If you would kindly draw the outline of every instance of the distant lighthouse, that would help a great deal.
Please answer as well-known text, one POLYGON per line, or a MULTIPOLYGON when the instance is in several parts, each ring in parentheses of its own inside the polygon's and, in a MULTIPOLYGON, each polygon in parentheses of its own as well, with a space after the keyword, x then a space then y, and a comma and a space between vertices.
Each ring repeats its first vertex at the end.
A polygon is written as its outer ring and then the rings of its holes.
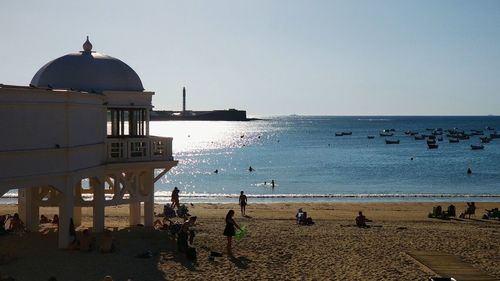
POLYGON ((186 90, 184 86, 183 88, 183 115, 185 115, 186 111, 186 90))

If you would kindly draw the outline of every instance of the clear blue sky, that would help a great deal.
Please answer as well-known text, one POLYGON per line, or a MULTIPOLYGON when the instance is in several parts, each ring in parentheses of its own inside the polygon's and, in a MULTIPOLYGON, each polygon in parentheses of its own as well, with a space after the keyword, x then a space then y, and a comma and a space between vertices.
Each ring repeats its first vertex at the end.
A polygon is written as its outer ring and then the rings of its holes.
POLYGON ((95 50, 118 58, 130 65, 140 76, 145 88, 156 92, 153 101, 157 109, 181 109, 182 85, 188 89, 188 110, 239 108, 247 110, 249 115, 319 114, 334 115, 475 115, 500 114, 500 1, 419 0, 415 1, 355 1, 256 0, 248 1, 231 0, 221 1, 95 1, 31 0, 27 1, 3 1, 0 5, 2 13, 0 20, 0 84, 28 85, 37 70, 47 62, 68 53, 80 51, 86 35, 90 36, 95 50))

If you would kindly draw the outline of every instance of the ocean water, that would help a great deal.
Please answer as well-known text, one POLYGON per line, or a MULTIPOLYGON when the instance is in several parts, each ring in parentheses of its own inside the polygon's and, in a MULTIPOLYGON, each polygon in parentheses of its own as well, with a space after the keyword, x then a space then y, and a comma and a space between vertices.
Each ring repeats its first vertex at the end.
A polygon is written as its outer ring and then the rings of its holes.
MULTIPOLYGON (((403 133, 410 130, 425 134, 432 133, 426 129, 437 128, 447 129, 458 128, 467 132, 472 129, 481 130, 486 134, 495 132, 484 128, 489 127, 500 129, 500 116, 469 117, 375 117, 289 116, 265 118, 259 121, 241 122, 206 121, 163 121, 151 122, 151 135, 174 137, 173 146, 174 158, 180 162, 155 184, 155 199, 158 203, 169 202, 171 190, 176 186, 180 189, 181 202, 236 202, 240 191, 244 190, 251 202, 375 201, 500 201, 500 139, 493 140, 482 150, 471 150, 470 144, 480 144, 479 136, 473 136, 468 140, 462 140, 458 143, 449 143, 445 134, 437 149, 428 149, 425 140, 419 141, 403 133), (401 144, 385 145, 385 137, 380 137, 379 132, 384 129, 395 129, 394 136, 389 139, 399 139, 401 144), (337 137, 334 132, 350 131, 353 135, 337 137), (466 173, 468 167, 474 172, 470 175, 466 173), (270 181, 275 180, 275 188, 271 187, 270 181), (375 139, 368 139, 367 135, 374 135, 375 139), (248 172, 251 165, 254 171, 248 172)), ((16 200, 8 195, 2 202, 16 200)))
POLYGON ((493 140, 482 150, 471 150, 470 144, 480 144, 479 136, 473 136, 468 140, 462 140, 458 143, 449 143, 445 134, 437 149, 428 149, 425 141, 418 141, 403 132, 410 130, 425 134, 432 133, 427 129, 436 128, 448 129, 458 128, 469 133, 471 129, 482 130, 488 135, 493 132, 485 127, 500 128, 500 116, 469 117, 372 117, 290 116, 267 118, 263 120, 247 122, 173 121, 151 122, 151 135, 172 136, 174 157, 180 163, 156 183, 156 197, 159 202, 168 202, 171 190, 176 186, 181 190, 181 200, 192 202, 234 202, 242 189, 253 202, 314 201, 500 201, 500 139, 493 140), (385 137, 380 137, 379 132, 384 129, 395 129, 394 136, 389 139, 399 139, 401 144, 385 145, 385 137), (337 137, 334 132, 349 131, 353 135, 337 137), (470 176, 466 172, 468 167, 474 172, 470 176), (275 180, 275 188, 271 187, 270 181, 275 180), (366 135, 374 135, 375 139, 368 139, 366 135), (250 166, 255 170, 249 173, 250 166))

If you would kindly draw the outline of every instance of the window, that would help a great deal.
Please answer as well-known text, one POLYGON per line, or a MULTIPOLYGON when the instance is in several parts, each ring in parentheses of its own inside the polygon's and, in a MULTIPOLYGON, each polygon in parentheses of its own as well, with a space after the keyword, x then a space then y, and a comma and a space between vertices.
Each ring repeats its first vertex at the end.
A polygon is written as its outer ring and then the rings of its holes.
POLYGON ((109 108, 107 114, 107 135, 110 137, 135 136, 145 136, 147 123, 146 122, 146 116, 147 112, 146 109, 136 109, 114 108, 109 108))

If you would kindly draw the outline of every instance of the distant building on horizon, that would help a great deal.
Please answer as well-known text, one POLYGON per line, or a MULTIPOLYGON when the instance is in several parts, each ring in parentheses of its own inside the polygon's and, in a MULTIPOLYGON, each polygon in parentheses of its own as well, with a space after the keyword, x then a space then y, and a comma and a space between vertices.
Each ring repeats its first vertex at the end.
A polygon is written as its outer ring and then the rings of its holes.
POLYGON ((38 231, 40 207, 52 206, 59 207, 59 231, 58 244, 60 248, 66 248, 71 240, 69 228, 71 219, 78 226, 81 221, 81 207, 93 207, 93 228, 97 233, 104 230, 105 207, 128 204, 130 208, 130 226, 142 223, 146 226, 153 226, 154 204, 154 183, 178 163, 172 158, 172 138, 151 136, 149 132, 153 92, 144 90, 141 80, 134 70, 123 62, 110 56, 92 51, 92 45, 87 37, 81 52, 66 55, 49 62, 35 74, 29 86, 0 85, 0 126, 2 130, 0 141, 0 197, 12 189, 18 189, 18 212, 29 230, 38 231), (141 208, 143 208, 144 218, 141 222, 141 208), (155 175, 155 169, 161 170, 155 175))

